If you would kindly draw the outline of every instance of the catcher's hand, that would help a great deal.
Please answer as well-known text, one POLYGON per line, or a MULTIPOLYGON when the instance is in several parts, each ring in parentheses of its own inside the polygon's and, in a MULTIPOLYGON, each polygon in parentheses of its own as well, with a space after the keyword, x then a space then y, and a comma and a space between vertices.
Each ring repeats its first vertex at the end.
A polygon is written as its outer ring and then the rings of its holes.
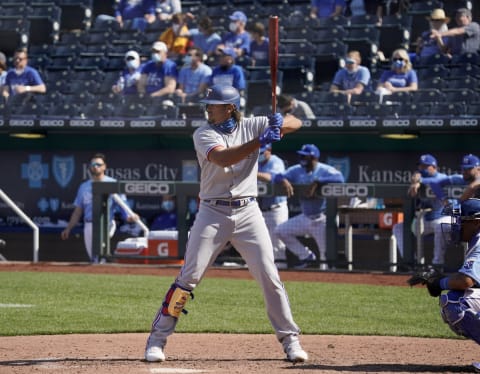
POLYGON ((411 286, 419 284, 426 285, 429 293, 433 297, 437 297, 441 295, 442 290, 440 286, 440 280, 445 276, 433 268, 426 271, 417 273, 413 275, 406 282, 411 286))

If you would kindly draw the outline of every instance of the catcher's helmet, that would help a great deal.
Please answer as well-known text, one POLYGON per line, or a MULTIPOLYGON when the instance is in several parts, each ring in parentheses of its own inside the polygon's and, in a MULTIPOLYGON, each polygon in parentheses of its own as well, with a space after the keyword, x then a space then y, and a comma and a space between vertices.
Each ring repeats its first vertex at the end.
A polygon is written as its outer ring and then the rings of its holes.
POLYGON ((199 102, 207 104, 231 104, 235 105, 238 110, 240 107, 240 95, 236 88, 232 86, 224 85, 214 85, 206 90, 206 96, 199 102))

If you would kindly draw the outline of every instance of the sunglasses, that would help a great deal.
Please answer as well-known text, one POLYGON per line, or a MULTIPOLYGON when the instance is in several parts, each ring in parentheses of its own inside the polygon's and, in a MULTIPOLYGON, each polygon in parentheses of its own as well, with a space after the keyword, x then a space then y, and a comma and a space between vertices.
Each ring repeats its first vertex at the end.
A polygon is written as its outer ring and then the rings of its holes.
POLYGON ((26 59, 26 57, 14 57, 14 61, 21 61, 26 59))
POLYGON ((397 58, 392 59, 395 61, 404 61, 404 59, 402 58, 397 57, 397 58))
POLYGON ((135 60, 135 57, 131 56, 129 56, 125 59, 128 61, 135 60))
POLYGON ((90 166, 93 167, 101 167, 105 165, 102 163, 91 163, 90 166))

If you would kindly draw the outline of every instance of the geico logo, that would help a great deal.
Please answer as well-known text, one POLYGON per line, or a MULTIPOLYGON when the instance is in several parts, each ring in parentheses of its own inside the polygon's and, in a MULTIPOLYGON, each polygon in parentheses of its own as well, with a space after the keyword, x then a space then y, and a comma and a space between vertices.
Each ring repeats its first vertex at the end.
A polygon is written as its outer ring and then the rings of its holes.
POLYGON ((457 199, 460 198, 463 193, 463 188, 459 187, 447 187, 447 194, 449 197, 457 199))
POLYGON ((302 122, 302 126, 305 127, 311 127, 312 125, 311 121, 309 120, 305 120, 302 122))
POLYGON ((377 123, 376 124, 376 120, 350 120, 350 127, 375 127, 377 123))
POLYGON ((317 127, 344 127, 344 121, 342 120, 317 120, 317 127))
POLYGON ((95 121, 93 120, 85 120, 79 119, 81 120, 70 120, 70 122, 69 123, 71 127, 94 127, 95 123, 95 121))
POLYGON ((34 126, 34 120, 20 119, 12 119, 8 122, 10 126, 23 126, 30 127, 34 126))
POLYGON ((155 127, 156 122, 153 120, 134 120, 130 122, 130 126, 133 127, 144 127, 142 128, 151 127, 155 127))
POLYGON ((191 126, 194 127, 198 127, 202 126, 208 122, 205 120, 192 120, 191 122, 191 126))
POLYGON ((266 195, 268 192, 268 188, 266 184, 264 183, 259 183, 257 187, 258 189, 258 194, 261 195, 266 195))
POLYGON ((161 242, 163 243, 159 243, 157 247, 157 252, 158 256, 163 257, 168 257, 169 253, 168 244, 168 242, 161 242))
POLYGON ((64 120, 40 120, 39 124, 43 127, 63 127, 64 125, 64 120))
POLYGON ((125 121, 121 120, 101 120, 100 123, 100 127, 125 127, 125 121))
POLYGON ((162 120, 161 122, 161 126, 164 127, 186 127, 186 121, 184 120, 162 120))
POLYGON ((321 196, 346 196, 350 197, 357 196, 361 197, 368 196, 368 186, 364 185, 356 184, 328 184, 321 187, 321 196))
POLYGON ((407 127, 410 125, 410 121, 407 119, 401 120, 397 119, 393 119, 391 120, 384 120, 382 121, 382 125, 385 127, 407 127))
POLYGON ((420 127, 423 126, 442 127, 444 124, 444 120, 440 119, 417 119, 416 121, 416 125, 420 127))
POLYGON ((450 120, 450 125, 453 127, 474 127, 478 126, 478 120, 476 119, 454 119, 450 120))
POLYGON ((170 191, 168 183, 156 182, 139 182, 137 183, 131 182, 125 184, 125 194, 144 194, 148 195, 149 194, 153 195, 162 194, 168 194, 170 191))

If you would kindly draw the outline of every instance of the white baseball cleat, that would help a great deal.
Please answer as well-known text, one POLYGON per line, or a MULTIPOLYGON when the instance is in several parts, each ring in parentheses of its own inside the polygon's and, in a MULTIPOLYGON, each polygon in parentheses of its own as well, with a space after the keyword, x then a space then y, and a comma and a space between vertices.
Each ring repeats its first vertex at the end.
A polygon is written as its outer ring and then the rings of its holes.
POLYGON ((151 362, 161 362, 165 361, 165 355, 161 347, 155 346, 151 346, 145 350, 145 360, 151 362))
POLYGON ((480 362, 473 362, 472 365, 474 368, 475 372, 476 372, 480 373, 480 362))
POLYGON ((297 341, 290 343, 290 344, 286 350, 287 358, 288 361, 296 363, 301 362, 306 362, 308 359, 308 354, 303 350, 298 341, 297 341))

